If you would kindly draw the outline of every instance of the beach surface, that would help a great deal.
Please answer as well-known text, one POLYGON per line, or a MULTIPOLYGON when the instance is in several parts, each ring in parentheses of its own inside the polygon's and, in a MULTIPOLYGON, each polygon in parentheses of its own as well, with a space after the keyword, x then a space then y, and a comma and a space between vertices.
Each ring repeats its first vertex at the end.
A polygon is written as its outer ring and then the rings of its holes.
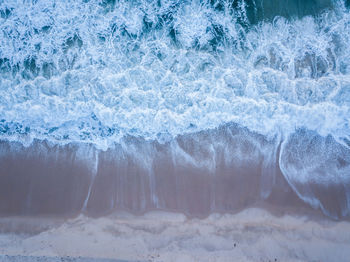
POLYGON ((147 0, 5 1, 0 1, 0 262, 44 262, 177 261, 181 262, 230 261, 295 261, 350 262, 350 5, 348 0, 185 0, 147 0))
POLYGON ((44 261, 52 262, 59 258, 70 259, 66 261, 105 261, 103 260, 83 260, 84 257, 90 259, 118 259, 118 261, 258 261, 347 261, 350 256, 350 222, 337 222, 310 216, 291 215, 275 216, 262 208, 248 208, 236 214, 212 214, 208 217, 203 219, 188 218, 182 214, 156 211, 137 216, 121 212, 98 218, 91 218, 81 215, 72 219, 65 220, 17 218, 1 218, 0 254, 10 256, 27 256, 27 260, 23 257, 17 257, 21 262, 44 261), (48 260, 34 260, 40 258, 48 260))
POLYGON ((92 258, 78 257, 68 257, 70 256, 64 257, 57 257, 37 256, 22 256, 18 255, 16 256, 0 255, 0 258, 2 262, 131 262, 129 261, 122 260, 108 259, 92 258))

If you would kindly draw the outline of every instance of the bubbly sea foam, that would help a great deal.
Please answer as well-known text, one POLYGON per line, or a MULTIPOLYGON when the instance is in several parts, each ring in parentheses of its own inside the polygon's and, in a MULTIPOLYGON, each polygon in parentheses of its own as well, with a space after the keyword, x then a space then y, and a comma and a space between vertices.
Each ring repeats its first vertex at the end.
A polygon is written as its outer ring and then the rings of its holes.
POLYGON ((322 136, 330 135, 345 146, 350 146, 350 15, 342 1, 336 1, 315 15, 283 17, 277 16, 252 23, 249 19, 248 12, 257 8, 242 1, 234 1, 235 7, 228 1, 179 1, 175 0, 151 1, 144 0, 126 1, 36 1, 1 1, 0 7, 0 138, 30 144, 33 139, 46 140, 61 144, 76 142, 91 143, 101 149, 106 149, 127 135, 167 141, 177 135, 215 128, 225 123, 234 122, 255 132, 271 137, 278 135, 284 137, 301 128, 317 132, 322 136))
POLYGON ((154 209, 175 211, 201 216, 217 212, 233 212, 263 201, 282 207, 302 207, 306 203, 335 219, 350 218, 350 22, 349 1, 331 0, 204 0, 153 0, 9 1, 0 1, 0 215, 69 215, 81 213, 99 215, 121 209, 139 213, 154 209))

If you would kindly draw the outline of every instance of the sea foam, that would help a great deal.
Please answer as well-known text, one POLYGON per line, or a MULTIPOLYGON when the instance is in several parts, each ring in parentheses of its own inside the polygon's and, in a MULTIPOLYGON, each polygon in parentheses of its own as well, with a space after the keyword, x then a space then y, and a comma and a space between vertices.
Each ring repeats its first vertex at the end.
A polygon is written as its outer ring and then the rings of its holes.
POLYGON ((38 1, 0 1, 0 162, 2 198, 1 212, 15 214, 63 214, 75 212, 101 213, 120 207, 140 213, 152 209, 167 209, 201 215, 219 211, 231 211, 251 205, 260 200, 273 199, 277 196, 295 194, 305 202, 334 218, 348 217, 350 213, 350 152, 350 15, 346 2, 324 0, 291 1, 282 6, 277 0, 217 1, 138 0, 132 1, 38 1), (255 193, 245 192, 248 187, 255 193), (13 185, 16 192, 9 192, 13 185), (42 205, 43 196, 47 201, 42 205))
MULTIPOLYGON (((139 136, 149 139, 169 139, 177 135, 215 128, 225 123, 234 122, 253 131, 272 137, 278 134, 286 137, 296 129, 303 128, 317 132, 323 136, 331 135, 340 143, 349 139, 350 104, 349 51, 350 34, 349 26, 350 14, 341 2, 336 2, 312 16, 296 17, 291 13, 289 19, 279 16, 272 19, 258 16, 260 22, 252 23, 249 2, 239 2, 235 8, 229 1, 208 2, 190 1, 40 1, 20 3, 15 1, 6 1, 1 4, 0 43, 0 128, 1 138, 30 144, 33 139, 49 140, 58 143, 82 142, 95 144, 100 149, 106 149, 127 135, 139 136)), ((322 7, 328 1, 319 1, 322 7)))

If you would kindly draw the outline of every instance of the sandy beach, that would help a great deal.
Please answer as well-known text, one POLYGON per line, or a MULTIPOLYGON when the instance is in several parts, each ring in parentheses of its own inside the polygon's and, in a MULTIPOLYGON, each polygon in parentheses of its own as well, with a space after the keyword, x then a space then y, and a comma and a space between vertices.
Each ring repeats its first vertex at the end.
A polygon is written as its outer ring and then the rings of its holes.
POLYGON ((350 256, 350 222, 336 222, 324 219, 311 218, 306 216, 286 215, 280 217, 274 216, 265 210, 257 208, 249 208, 237 214, 213 214, 204 219, 188 219, 183 214, 164 212, 150 212, 140 216, 120 212, 102 218, 89 218, 82 215, 76 218, 63 221, 44 220, 35 224, 39 220, 20 218, 1 218, 0 254, 30 256, 63 257, 82 257, 116 259, 132 261, 316 261, 347 261, 350 256))
POLYGON ((0 260, 3 262, 130 262, 130 261, 111 259, 90 258, 86 257, 68 257, 70 256, 64 257, 58 257, 38 256, 25 256, 15 255, 17 256, 0 255, 0 260))
POLYGON ((51 0, 0 0, 0 262, 249 262, 350 262, 350 0, 51 0))

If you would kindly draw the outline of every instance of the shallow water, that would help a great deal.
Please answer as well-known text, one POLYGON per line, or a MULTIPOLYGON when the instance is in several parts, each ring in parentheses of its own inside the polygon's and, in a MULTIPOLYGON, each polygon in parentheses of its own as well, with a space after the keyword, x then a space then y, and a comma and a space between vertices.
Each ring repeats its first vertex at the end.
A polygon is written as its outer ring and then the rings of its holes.
POLYGON ((125 209, 141 213, 151 209, 175 210, 197 216, 204 216, 214 212, 233 212, 266 201, 280 205, 301 206, 305 203, 332 218, 348 218, 350 214, 350 46, 350 17, 347 2, 326 0, 318 1, 251 1, 178 1, 174 0, 154 1, 37 1, 0 1, 0 204, 0 213, 26 215, 70 215, 85 212, 92 215, 101 215, 117 209, 125 209))
POLYGON ((70 216, 82 213, 94 216, 100 216, 118 210, 126 210, 138 214, 157 209, 181 212, 191 216, 204 217, 214 212, 230 213, 261 204, 272 204, 281 209, 305 209, 307 205, 303 201, 332 218, 340 219, 349 217, 349 168, 346 164, 350 156, 349 149, 338 143, 331 137, 324 138, 314 133, 302 130, 297 132, 284 141, 268 140, 263 136, 236 125, 226 125, 217 129, 181 136, 165 144, 134 137, 126 137, 121 143, 106 151, 97 150, 93 145, 70 144, 61 146, 39 141, 34 142, 29 148, 17 143, 1 142, 0 147, 0 197, 0 213, 11 215, 47 215, 70 216))

